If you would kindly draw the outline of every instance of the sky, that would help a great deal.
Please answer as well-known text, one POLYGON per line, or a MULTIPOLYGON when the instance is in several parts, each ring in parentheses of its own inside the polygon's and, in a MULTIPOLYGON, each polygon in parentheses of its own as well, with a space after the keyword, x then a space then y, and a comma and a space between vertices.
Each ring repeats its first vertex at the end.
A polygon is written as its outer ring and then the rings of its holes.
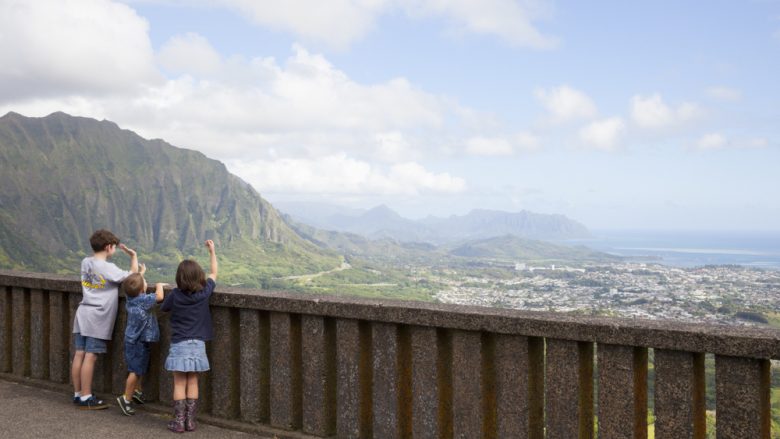
POLYGON ((197 150, 220 161, 273 203, 316 202, 361 209, 383 204, 410 218, 464 214, 475 208, 564 214, 594 229, 780 231, 780 69, 780 0, 627 2, 623 1, 465 0, 192 0, 111 1, 107 0, 0 0, 0 114, 12 111, 37 118, 57 111, 112 121, 147 138, 161 138, 176 146, 197 150))

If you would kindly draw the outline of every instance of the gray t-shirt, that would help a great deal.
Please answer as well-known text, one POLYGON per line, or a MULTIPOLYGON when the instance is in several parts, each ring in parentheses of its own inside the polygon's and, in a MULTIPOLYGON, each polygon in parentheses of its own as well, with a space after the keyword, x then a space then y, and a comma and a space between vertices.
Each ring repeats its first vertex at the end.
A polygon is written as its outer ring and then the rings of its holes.
POLYGON ((111 339, 118 308, 118 289, 121 282, 132 273, 120 269, 113 263, 91 257, 82 259, 81 272, 83 298, 77 310, 72 331, 85 336, 106 340, 111 339))

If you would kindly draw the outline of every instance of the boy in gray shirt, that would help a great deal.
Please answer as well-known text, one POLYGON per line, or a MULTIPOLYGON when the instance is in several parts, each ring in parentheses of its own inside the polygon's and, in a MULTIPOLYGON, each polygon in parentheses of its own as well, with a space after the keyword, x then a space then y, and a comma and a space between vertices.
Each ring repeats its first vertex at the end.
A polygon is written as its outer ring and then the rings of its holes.
POLYGON ((90 244, 94 252, 93 256, 85 258, 81 264, 81 274, 83 298, 76 312, 73 328, 75 351, 71 371, 71 376, 74 386, 74 403, 81 409, 94 410, 107 408, 107 405, 92 394, 92 382, 97 355, 106 352, 106 341, 111 339, 118 308, 118 289, 121 282, 128 276, 139 271, 139 266, 136 252, 120 243, 118 238, 108 230, 101 229, 94 232, 90 239, 90 244), (131 259, 131 271, 122 270, 108 260, 115 252, 118 245, 131 259))

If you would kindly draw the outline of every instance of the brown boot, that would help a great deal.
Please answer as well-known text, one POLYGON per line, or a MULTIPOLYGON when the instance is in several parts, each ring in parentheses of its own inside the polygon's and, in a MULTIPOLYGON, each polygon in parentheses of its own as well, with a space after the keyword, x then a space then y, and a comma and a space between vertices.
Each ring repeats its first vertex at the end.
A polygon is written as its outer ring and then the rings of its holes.
POLYGON ((176 400, 173 405, 174 409, 174 419, 168 422, 168 429, 174 432, 181 433, 185 432, 185 400, 176 400))
POLYGON ((187 399, 185 405, 185 427, 186 431, 193 431, 197 428, 196 419, 197 407, 198 403, 198 399, 187 399))

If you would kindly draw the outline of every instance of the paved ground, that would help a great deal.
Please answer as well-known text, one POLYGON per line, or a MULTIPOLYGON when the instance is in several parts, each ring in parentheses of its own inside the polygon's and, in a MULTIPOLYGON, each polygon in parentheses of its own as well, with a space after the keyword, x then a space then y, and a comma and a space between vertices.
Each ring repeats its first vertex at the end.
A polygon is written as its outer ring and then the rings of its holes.
MULTIPOLYGON (((165 429, 168 417, 140 410, 133 416, 124 416, 112 400, 108 409, 95 411, 77 410, 67 395, 7 381, 0 380, 0 438, 131 438, 135 439, 180 437, 165 429)), ((244 433, 219 428, 199 423, 198 431, 189 432, 181 437, 188 439, 205 438, 251 439, 260 437, 244 433)), ((105 399, 110 396, 99 395, 105 399)))

